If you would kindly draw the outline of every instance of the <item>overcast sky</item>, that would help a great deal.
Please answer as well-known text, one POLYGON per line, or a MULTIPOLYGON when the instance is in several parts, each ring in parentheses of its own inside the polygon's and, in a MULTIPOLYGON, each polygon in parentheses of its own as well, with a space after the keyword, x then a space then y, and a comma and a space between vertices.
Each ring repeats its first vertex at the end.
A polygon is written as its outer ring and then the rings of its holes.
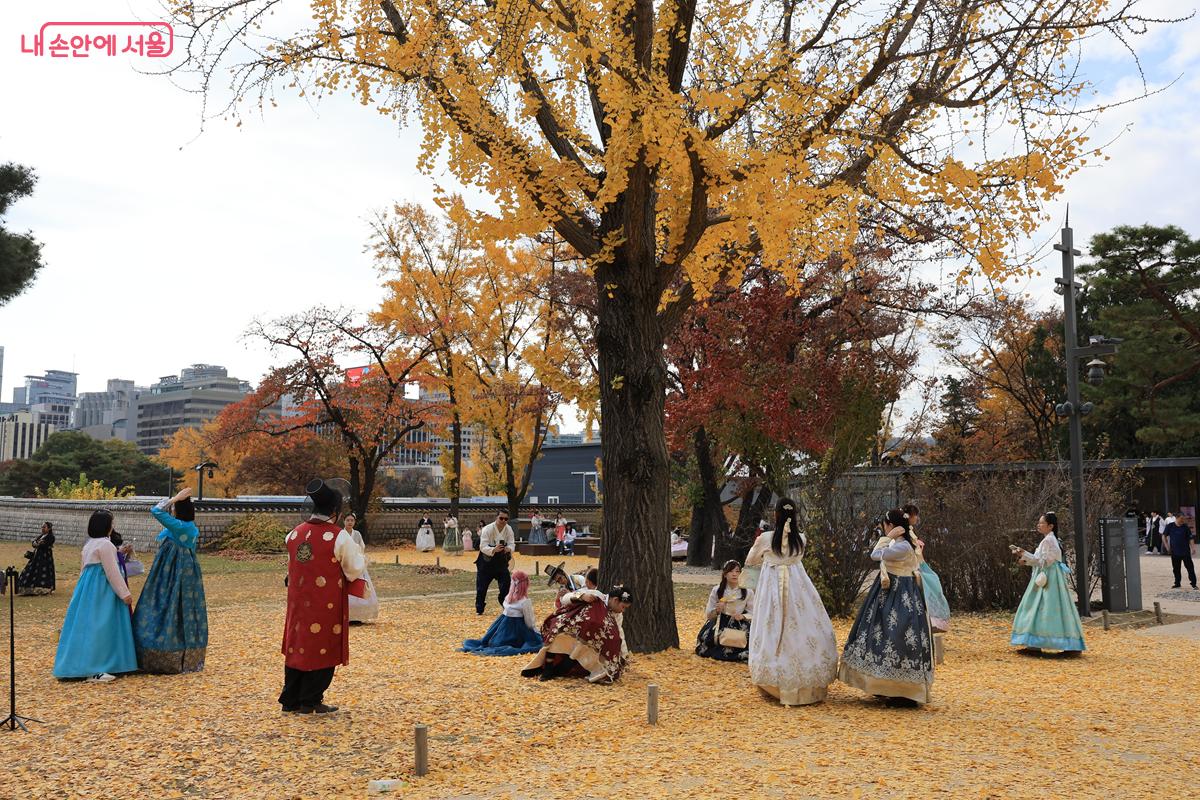
MULTIPOLYGON (((284 93, 277 108, 245 115, 243 126, 212 119, 201 134, 201 99, 162 77, 138 72, 161 64, 127 57, 37 58, 21 53, 20 35, 28 39, 47 20, 157 19, 157 4, 140 0, 41 1, 0 5, 0 160, 33 166, 39 179, 34 197, 21 201, 6 218, 11 230, 31 229, 44 245, 45 267, 32 289, 0 309, 0 346, 4 346, 3 400, 26 374, 52 369, 76 370, 81 391, 101 390, 107 378, 128 378, 144 385, 194 362, 223 364, 235 376, 256 382, 269 364, 267 355, 240 339, 250 319, 301 310, 319 299, 370 308, 379 298, 378 278, 364 249, 370 213, 397 201, 429 201, 433 183, 413 168, 418 136, 343 95, 314 104, 284 93)), ((1200 236, 1200 25, 1194 20, 1134 41, 1153 87, 1180 80, 1163 94, 1107 112, 1093 138, 1097 144, 1118 137, 1108 150, 1112 160, 1086 169, 1070 182, 1055 213, 1069 205, 1078 243, 1118 223, 1173 223, 1200 236)), ((1094 50, 1086 65, 1106 98, 1130 97, 1139 87, 1130 57, 1117 46, 1094 50)), ((1048 303, 1056 264, 1051 254, 1045 274, 1027 285, 1048 303)), ((1145 7, 1176 15, 1191 12, 1191 2, 1156 0, 1145 7)), ((1040 239, 1053 237, 1055 224, 1040 239)))

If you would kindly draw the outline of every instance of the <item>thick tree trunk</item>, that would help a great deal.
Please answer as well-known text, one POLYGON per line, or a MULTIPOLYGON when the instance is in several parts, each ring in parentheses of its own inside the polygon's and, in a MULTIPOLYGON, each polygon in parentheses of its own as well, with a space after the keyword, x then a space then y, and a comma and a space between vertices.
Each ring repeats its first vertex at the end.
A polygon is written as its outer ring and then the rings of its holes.
POLYGON ((716 471, 706 430, 701 426, 693 433, 693 445, 701 493, 699 500, 692 509, 687 562, 690 566, 710 566, 714 544, 725 532, 726 527, 721 499, 721 489, 716 480, 716 471))
MULTIPOLYGON (((356 516, 356 529, 360 532, 365 544, 371 544, 369 529, 368 508, 375 481, 375 467, 370 461, 364 462, 356 457, 349 457, 349 479, 351 496, 350 501, 350 508, 356 516)), ((343 514, 348 510, 343 507, 343 514)))
POLYGON ((658 314, 660 293, 653 248, 632 247, 641 260, 629 260, 626 248, 619 249, 617 263, 597 269, 598 309, 597 336, 602 430, 603 516, 604 522, 599 577, 604 588, 623 582, 635 593, 634 603, 625 614, 624 628, 631 651, 654 652, 679 646, 672 581, 669 541, 669 459, 664 430, 664 411, 667 370, 663 352, 664 337, 658 314))

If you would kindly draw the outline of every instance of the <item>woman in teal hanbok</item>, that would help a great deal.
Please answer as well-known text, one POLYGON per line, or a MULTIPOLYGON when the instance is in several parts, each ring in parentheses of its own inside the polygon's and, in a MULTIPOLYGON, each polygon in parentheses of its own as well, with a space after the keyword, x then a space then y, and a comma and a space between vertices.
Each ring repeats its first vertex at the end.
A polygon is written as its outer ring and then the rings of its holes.
POLYGON ((1058 527, 1056 514, 1048 512, 1039 517, 1038 530, 1044 537, 1035 552, 1031 554, 1015 546, 1010 547, 1020 562, 1033 567, 1031 579, 1014 618, 1011 645, 1053 651, 1083 652, 1086 648, 1079 614, 1068 590, 1070 570, 1062 561, 1062 552, 1057 535, 1058 527))
POLYGON ((65 616, 58 644, 53 670, 54 676, 61 679, 84 678, 97 682, 112 681, 115 673, 135 672, 138 664, 134 649, 129 607, 132 603, 132 596, 119 570, 116 548, 108 538, 113 528, 113 514, 107 510, 96 510, 88 522, 88 539, 82 549, 81 572, 65 616))
MULTIPOLYGON (((921 584, 926 603, 931 629, 933 634, 935 663, 940 665, 944 660, 944 652, 943 637, 949 629, 950 609, 942 587, 942 583, 938 575, 925 560, 925 544, 923 540, 917 539, 917 553, 920 563, 921 584)), ((907 504, 902 510, 914 529, 920 522, 919 508, 914 504, 907 504)))
POLYGON ((174 497, 161 502, 150 511, 164 527, 157 538, 158 549, 139 599, 134 616, 134 633, 139 667, 146 672, 170 674, 203 670, 208 637, 206 604, 201 572, 196 553, 198 534, 190 488, 185 488, 174 497))

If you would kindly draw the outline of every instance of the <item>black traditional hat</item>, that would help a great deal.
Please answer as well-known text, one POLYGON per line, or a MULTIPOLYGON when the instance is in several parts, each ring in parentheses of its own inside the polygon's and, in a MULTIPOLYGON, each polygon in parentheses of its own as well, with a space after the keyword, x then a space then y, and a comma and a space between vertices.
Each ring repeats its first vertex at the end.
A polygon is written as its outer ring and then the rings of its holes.
POLYGON ((340 510, 343 500, 343 494, 326 481, 318 478, 311 481, 306 487, 305 492, 311 500, 314 512, 324 516, 331 516, 340 510))
POLYGON ((554 586, 556 579, 559 575, 567 576, 565 569, 565 560, 556 566, 548 565, 544 570, 549 579, 547 585, 554 586))

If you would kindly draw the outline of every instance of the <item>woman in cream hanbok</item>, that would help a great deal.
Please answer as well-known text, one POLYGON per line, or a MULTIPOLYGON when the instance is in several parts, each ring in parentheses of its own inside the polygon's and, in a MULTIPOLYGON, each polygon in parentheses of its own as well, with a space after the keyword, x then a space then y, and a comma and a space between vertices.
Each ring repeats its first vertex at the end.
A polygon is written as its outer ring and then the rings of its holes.
POLYGON ((759 534, 746 559, 746 566, 761 566, 755 593, 754 618, 749 637, 749 667, 751 680, 761 690, 789 706, 817 703, 825 699, 828 686, 837 676, 838 653, 832 624, 824 606, 802 563, 806 541, 798 529, 794 502, 784 497, 777 503, 775 528, 759 534))
MULTIPOLYGON (((375 623, 378 618, 380 606, 374 585, 368 570, 364 569, 361 578, 366 583, 366 589, 363 597, 358 597, 352 594, 348 596, 349 610, 349 622, 354 623, 375 623)), ((355 529, 356 519, 354 513, 349 513, 343 520, 344 529, 351 535, 353 541, 365 553, 365 543, 360 533, 355 529)))

